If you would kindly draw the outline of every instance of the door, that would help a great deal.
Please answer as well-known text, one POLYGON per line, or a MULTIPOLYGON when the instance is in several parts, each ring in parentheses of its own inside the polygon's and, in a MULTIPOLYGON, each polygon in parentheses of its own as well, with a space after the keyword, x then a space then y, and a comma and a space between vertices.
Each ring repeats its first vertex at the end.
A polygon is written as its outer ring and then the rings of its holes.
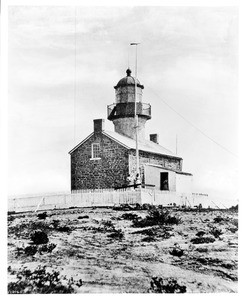
POLYGON ((168 174, 168 172, 161 172, 160 175, 160 190, 169 190, 168 174))

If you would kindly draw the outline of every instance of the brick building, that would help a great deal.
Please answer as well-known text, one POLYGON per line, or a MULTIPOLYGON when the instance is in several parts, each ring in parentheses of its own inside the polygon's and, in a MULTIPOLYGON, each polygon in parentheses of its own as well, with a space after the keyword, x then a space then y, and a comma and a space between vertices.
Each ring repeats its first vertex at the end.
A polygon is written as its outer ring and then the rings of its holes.
POLYGON ((115 103, 107 107, 108 120, 113 121, 115 132, 107 131, 104 127, 104 119, 98 119, 94 120, 94 131, 69 152, 71 156, 71 190, 86 189, 119 188, 125 185, 128 174, 135 176, 136 170, 136 141, 135 120, 134 115, 136 106, 136 112, 138 116, 138 137, 139 159, 139 167, 142 183, 144 185, 154 185, 156 189, 174 191, 187 192, 191 191, 192 174, 183 172, 182 169, 182 158, 176 155, 159 144, 157 134, 150 134, 150 140, 145 139, 145 125, 147 120, 151 119, 151 105, 147 103, 142 103, 142 93, 144 86, 137 80, 135 85, 135 80, 131 75, 129 68, 126 72, 127 76, 121 79, 115 87, 116 101, 115 103), (135 86, 137 94, 135 107, 135 86))

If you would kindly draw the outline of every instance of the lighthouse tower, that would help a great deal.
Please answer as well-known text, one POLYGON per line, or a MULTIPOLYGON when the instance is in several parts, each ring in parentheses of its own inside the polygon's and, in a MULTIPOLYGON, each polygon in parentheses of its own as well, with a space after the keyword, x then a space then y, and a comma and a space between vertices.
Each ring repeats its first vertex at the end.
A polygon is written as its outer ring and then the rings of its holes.
POLYGON ((108 120, 113 121, 115 132, 120 134, 131 138, 135 140, 136 138, 135 113, 135 107, 136 109, 136 113, 138 116, 138 137, 139 141, 145 141, 145 124, 147 120, 151 119, 151 105, 146 103, 142 103, 142 94, 144 87, 138 80, 131 76, 131 70, 127 68, 126 72, 127 76, 121 79, 114 88, 115 88, 116 102, 112 104, 107 107, 108 111, 108 120), (136 88, 136 106, 135 103, 135 86, 136 88))

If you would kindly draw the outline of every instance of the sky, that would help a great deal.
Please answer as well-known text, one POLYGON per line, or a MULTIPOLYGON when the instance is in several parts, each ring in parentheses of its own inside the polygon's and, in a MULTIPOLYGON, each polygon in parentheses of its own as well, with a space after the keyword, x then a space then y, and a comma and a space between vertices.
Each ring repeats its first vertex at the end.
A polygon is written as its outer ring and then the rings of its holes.
MULTIPOLYGON (((146 134, 158 133, 161 145, 175 152, 177 135, 177 154, 183 158, 183 171, 193 173, 193 191, 201 193, 214 193, 224 198, 236 199, 238 175, 238 100, 238 7, 162 7, 132 7, 91 7, 13 6, 9 8, 8 39, 8 83, 9 87, 8 100, 9 109, 8 124, 8 149, 9 162, 8 189, 10 195, 32 194, 70 191, 70 157, 68 152, 93 131, 93 119, 106 118, 106 106, 115 102, 114 86, 123 77, 129 63, 133 77, 135 65, 135 48, 128 46, 132 42, 140 42, 138 49, 138 78, 144 86, 143 102, 152 104, 152 119, 146 123, 146 134)), ((105 124, 106 130, 113 130, 113 123, 107 120, 105 124)))

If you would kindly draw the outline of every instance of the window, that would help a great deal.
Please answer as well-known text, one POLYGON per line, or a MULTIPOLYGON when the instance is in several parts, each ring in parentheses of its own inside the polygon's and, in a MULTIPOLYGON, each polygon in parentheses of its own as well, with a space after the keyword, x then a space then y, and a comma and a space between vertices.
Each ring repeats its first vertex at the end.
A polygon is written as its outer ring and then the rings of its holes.
POLYGON ((100 147, 99 143, 93 143, 92 146, 92 153, 91 153, 92 155, 91 159, 100 159, 100 154, 99 156, 100 152, 100 147))

